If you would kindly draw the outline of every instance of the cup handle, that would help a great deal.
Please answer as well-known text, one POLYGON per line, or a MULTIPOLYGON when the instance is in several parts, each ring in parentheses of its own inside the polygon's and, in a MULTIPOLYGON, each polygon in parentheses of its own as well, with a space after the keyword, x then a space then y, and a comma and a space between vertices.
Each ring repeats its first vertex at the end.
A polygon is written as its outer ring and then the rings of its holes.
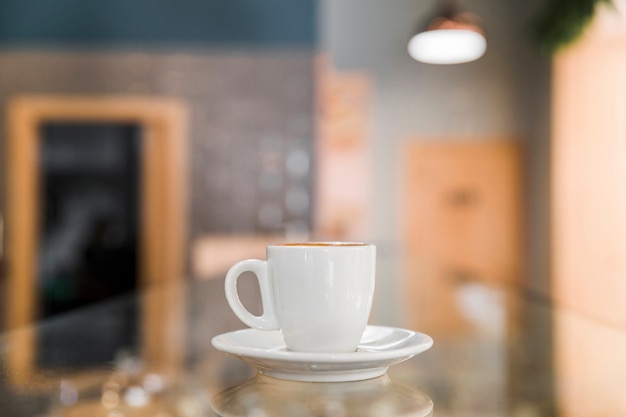
POLYGON ((248 259, 237 263, 231 267, 227 273, 225 281, 225 292, 227 300, 231 308, 240 320, 250 327, 262 330, 277 330, 280 328, 274 310, 273 295, 267 272, 267 262, 262 260, 248 259), (263 310, 263 314, 259 316, 254 315, 247 310, 243 305, 239 297, 237 289, 237 284, 238 278, 245 272, 251 272, 255 275, 259 285, 263 310))

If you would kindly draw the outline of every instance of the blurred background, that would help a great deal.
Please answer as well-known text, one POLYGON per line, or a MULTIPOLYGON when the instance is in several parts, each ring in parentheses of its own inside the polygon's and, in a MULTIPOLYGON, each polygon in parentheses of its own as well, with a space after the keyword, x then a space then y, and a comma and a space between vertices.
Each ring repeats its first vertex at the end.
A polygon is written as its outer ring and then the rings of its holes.
MULTIPOLYGON (((404 325, 433 335, 437 341, 485 340, 517 345, 513 353, 480 344, 457 383, 462 386, 477 368, 489 387, 509 393, 491 399, 494 411, 510 392, 522 399, 515 415, 609 416, 625 415, 626 403, 619 393, 624 387, 626 263, 626 191, 622 185, 626 169, 626 17, 624 1, 466 0, 460 2, 349 0, 184 0, 111 0, 107 2, 4 0, 0 1, 0 321, 3 331, 13 330, 170 281, 220 282, 229 266, 243 258, 264 257, 265 244, 281 241, 326 240, 370 241, 377 244, 379 256, 377 292, 371 323, 404 325), (438 66, 414 60, 406 49, 410 37, 440 6, 454 4, 478 16, 488 45, 483 56, 473 62, 438 66), (518 379, 532 380, 535 373, 542 375, 534 386, 518 384, 518 379), (527 309, 520 297, 542 307, 527 309), (556 306, 574 314, 553 313, 556 306)), ((162 311, 131 302, 115 320, 117 332, 82 367, 113 359, 120 348, 137 346, 141 327, 158 339, 162 311)), ((41 347, 60 342, 41 336, 20 356, 8 358, 7 367, 24 373, 67 366, 71 358, 47 355, 41 347)), ((459 412, 479 399, 451 396, 449 387, 439 403, 459 412)))

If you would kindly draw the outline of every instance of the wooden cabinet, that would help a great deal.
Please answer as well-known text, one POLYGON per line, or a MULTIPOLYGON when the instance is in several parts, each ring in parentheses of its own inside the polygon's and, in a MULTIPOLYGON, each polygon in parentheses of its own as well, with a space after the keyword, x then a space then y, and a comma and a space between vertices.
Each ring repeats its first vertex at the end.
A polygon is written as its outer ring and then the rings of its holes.
POLYGON ((453 140, 428 141, 418 140, 407 142, 402 150, 403 164, 403 230, 406 252, 406 284, 410 317, 417 328, 434 333, 453 333, 470 329, 472 324, 467 319, 468 313, 460 310, 463 305, 460 292, 466 284, 480 284, 489 292, 495 288, 516 282, 522 273, 522 156, 520 143, 505 139, 461 141, 453 140))

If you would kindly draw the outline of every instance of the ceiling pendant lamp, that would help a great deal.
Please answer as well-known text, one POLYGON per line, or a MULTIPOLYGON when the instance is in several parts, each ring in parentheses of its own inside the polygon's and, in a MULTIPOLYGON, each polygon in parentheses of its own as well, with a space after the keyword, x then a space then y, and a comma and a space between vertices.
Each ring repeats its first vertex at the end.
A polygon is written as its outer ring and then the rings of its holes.
POLYGON ((470 12, 460 11, 454 1, 448 0, 441 3, 439 12, 425 23, 409 41, 408 46, 408 52, 411 57, 418 61, 431 64, 456 64, 474 61, 482 56, 486 49, 486 42, 485 35, 478 16, 470 12))

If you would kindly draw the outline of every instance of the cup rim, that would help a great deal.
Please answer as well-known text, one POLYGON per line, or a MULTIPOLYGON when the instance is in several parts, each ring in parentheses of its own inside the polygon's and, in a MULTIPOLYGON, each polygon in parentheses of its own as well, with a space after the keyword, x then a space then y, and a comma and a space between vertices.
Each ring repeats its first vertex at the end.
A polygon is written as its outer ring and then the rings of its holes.
POLYGON ((310 249, 339 248, 348 248, 371 247, 376 245, 372 243, 351 241, 318 241, 302 242, 292 242, 276 243, 267 245, 267 247, 278 248, 305 249, 310 249))

